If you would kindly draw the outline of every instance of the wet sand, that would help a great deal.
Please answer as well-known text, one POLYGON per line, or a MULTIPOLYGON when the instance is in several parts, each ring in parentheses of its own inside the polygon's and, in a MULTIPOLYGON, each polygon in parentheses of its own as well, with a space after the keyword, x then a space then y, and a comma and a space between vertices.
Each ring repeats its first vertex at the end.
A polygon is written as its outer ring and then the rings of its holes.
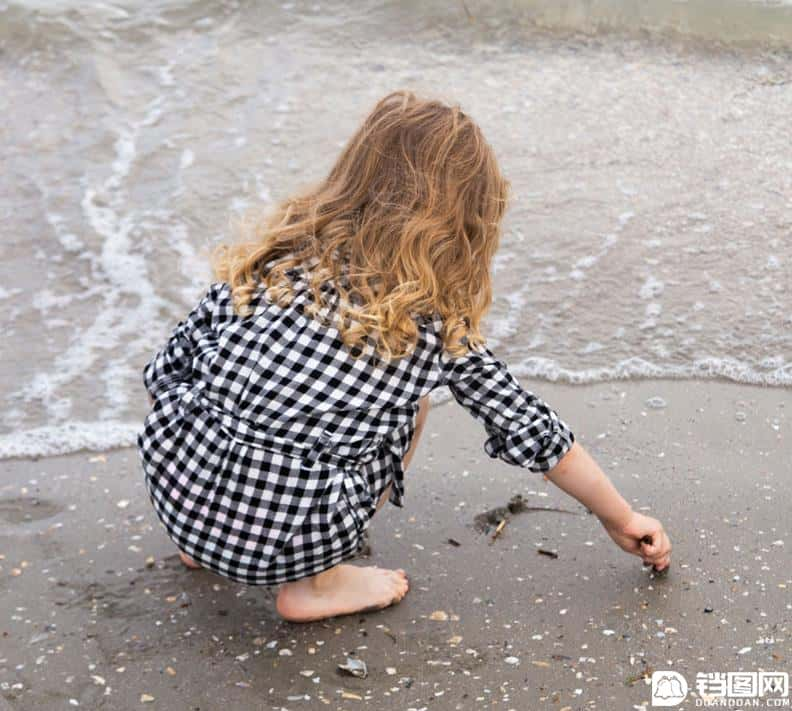
MULTIPOLYGON (((300 626, 278 620, 271 590, 234 585, 203 571, 187 572, 179 563, 148 502, 134 449, 3 462, 0 490, 0 700, 13 709, 305 709, 618 709, 649 708, 650 689, 643 677, 652 670, 669 669, 684 673, 692 687, 697 671, 790 670, 792 655, 792 564, 789 519, 792 414, 789 391, 712 382, 654 381, 572 386, 523 381, 553 403, 631 502, 664 520, 674 543, 673 569, 658 579, 613 545, 592 515, 539 476, 492 460, 483 453, 484 430, 453 402, 434 408, 407 483, 405 510, 387 506, 371 524, 371 555, 362 562, 408 569, 412 590, 400 605, 376 614, 354 615, 300 626), (513 515, 495 540, 475 527, 475 516, 505 503, 522 493, 528 505, 571 510, 529 512, 513 515), (368 663, 368 679, 340 676, 335 667, 352 651, 368 663)), ((693 695, 678 708, 695 707, 693 695)))

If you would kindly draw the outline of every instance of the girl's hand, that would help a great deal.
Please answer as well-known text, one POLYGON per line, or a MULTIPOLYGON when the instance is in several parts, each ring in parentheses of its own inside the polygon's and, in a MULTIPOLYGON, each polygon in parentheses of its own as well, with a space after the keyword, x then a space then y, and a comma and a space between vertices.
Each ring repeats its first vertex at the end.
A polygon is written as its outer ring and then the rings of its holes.
POLYGON ((659 572, 665 570, 670 564, 671 543, 661 523, 656 519, 637 513, 633 511, 627 520, 619 524, 612 524, 603 522, 604 527, 615 543, 628 552, 641 557, 645 564, 654 566, 655 571, 659 572))
POLYGON ((584 505, 597 516, 611 537, 623 550, 641 557, 645 563, 654 565, 656 571, 666 570, 670 563, 671 544, 660 522, 652 518, 634 512, 627 501, 619 494, 612 483, 577 440, 559 463, 546 474, 547 478, 584 505))

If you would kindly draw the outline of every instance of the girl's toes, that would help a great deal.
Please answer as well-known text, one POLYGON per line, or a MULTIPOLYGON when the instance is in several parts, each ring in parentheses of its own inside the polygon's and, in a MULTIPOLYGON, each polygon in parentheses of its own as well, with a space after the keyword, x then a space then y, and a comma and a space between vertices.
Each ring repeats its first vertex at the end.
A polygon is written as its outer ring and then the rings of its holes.
POLYGON ((389 577, 391 582, 395 588, 400 589, 404 585, 405 579, 404 577, 395 571, 391 571, 389 577))

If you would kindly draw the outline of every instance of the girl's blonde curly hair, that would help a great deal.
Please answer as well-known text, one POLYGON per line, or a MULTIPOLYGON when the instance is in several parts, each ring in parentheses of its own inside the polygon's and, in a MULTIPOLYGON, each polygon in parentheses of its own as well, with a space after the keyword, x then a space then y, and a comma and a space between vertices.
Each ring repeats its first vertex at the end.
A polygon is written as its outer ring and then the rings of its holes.
POLYGON ((231 286, 235 312, 243 317, 252 313, 250 303, 259 286, 265 286, 269 297, 284 307, 295 294, 287 271, 305 267, 311 294, 310 313, 315 316, 328 305, 323 284, 330 280, 339 297, 330 321, 349 350, 361 352, 370 344, 388 361, 409 354, 418 339, 416 316, 441 317, 444 350, 457 357, 485 343, 479 325, 492 300, 491 267, 511 186, 501 173, 493 152, 477 124, 456 105, 417 98, 412 91, 393 91, 378 102, 344 148, 326 179, 299 194, 280 201, 269 215, 253 221, 247 240, 231 245, 219 245, 211 255, 214 275, 231 286))

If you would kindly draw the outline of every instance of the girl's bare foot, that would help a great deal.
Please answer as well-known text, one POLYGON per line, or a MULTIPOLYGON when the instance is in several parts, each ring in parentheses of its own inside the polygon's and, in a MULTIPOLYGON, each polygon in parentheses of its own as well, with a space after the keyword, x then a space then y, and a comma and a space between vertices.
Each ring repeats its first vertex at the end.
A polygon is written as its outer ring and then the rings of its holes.
POLYGON ((406 595, 409 587, 406 575, 402 569, 394 570, 341 564, 317 575, 281 585, 276 602, 276 609, 284 619, 295 622, 305 622, 358 612, 381 609, 398 602, 406 595))
POLYGON ((180 551, 179 556, 181 561, 187 568, 192 569, 200 569, 201 566, 184 553, 180 551))

